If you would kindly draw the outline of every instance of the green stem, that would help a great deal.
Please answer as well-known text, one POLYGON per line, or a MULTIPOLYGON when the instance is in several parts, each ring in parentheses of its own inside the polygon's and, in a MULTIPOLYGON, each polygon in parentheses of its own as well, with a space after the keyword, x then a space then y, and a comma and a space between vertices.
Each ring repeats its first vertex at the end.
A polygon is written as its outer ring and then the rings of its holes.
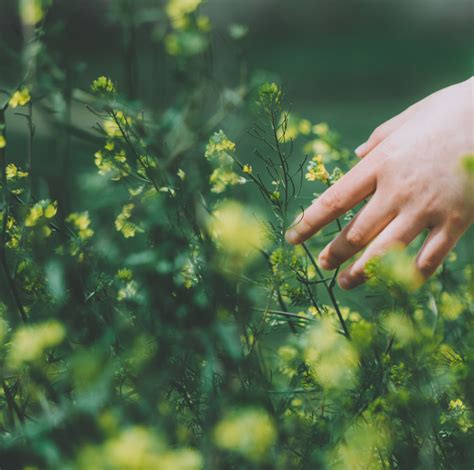
MULTIPOLYGON (((345 322, 343 318, 336 298, 333 291, 333 287, 325 281, 323 283, 332 303, 337 315, 342 328, 346 337, 350 340, 350 334, 345 322)), ((307 255, 315 269, 318 275, 322 279, 324 279, 323 273, 317 264, 313 256, 305 243, 302 244, 302 245, 307 255)))

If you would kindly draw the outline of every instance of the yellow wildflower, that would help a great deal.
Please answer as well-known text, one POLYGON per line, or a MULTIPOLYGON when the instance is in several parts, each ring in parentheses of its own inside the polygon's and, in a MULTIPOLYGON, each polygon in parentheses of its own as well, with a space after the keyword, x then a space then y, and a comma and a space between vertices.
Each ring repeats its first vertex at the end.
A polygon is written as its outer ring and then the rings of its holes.
POLYGON ((329 127, 327 123, 322 122, 313 126, 312 130, 314 131, 312 132, 321 136, 325 136, 329 131, 329 127))
POLYGON ((202 0, 169 0, 165 10, 167 14, 171 21, 172 25, 175 29, 184 29, 188 24, 188 20, 187 16, 194 12, 198 8, 202 2, 202 0))
POLYGON ((36 225, 39 220, 43 215, 43 208, 41 204, 37 203, 30 210, 25 222, 26 227, 32 227, 36 225))
POLYGON ((133 274, 131 270, 127 268, 121 268, 123 269, 119 269, 116 275, 119 280, 128 281, 132 280, 133 276, 133 274))
POLYGON ((135 236, 137 232, 143 232, 143 230, 135 224, 129 221, 130 217, 131 218, 133 210, 136 206, 132 203, 124 205, 121 212, 117 217, 115 221, 115 226, 117 231, 121 232, 125 238, 130 238, 135 236))
POLYGON ((18 169, 15 164, 11 163, 7 165, 6 170, 6 176, 8 180, 12 180, 16 178, 20 179, 22 178, 26 178, 29 174, 18 169))
POLYGON ((245 164, 243 167, 243 172, 247 174, 252 174, 253 170, 252 166, 248 164, 245 164))
POLYGON ((298 125, 298 129, 301 134, 306 135, 310 134, 311 130, 311 123, 310 121, 306 119, 301 119, 298 125))
POLYGON ((305 338, 306 344, 304 352, 304 356, 307 362, 314 374, 316 380, 323 386, 330 389, 344 389, 352 387, 355 383, 356 379, 356 373, 358 366, 358 353, 348 340, 337 332, 333 322, 329 319, 325 319, 320 322, 307 333, 305 338))
POLYGON ((83 212, 72 213, 67 217, 66 221, 72 223, 77 230, 79 237, 83 240, 87 240, 93 236, 94 232, 90 227, 91 222, 88 211, 83 212))
POLYGON ((50 219, 54 217, 57 213, 57 201, 53 201, 55 202, 50 203, 45 207, 44 212, 44 217, 48 219, 50 219))
POLYGON ((19 90, 15 91, 9 101, 9 106, 12 108, 16 108, 19 106, 24 106, 29 103, 31 98, 30 95, 28 88, 27 89, 26 87, 21 90, 19 90))
POLYGON ((266 241, 263 227, 252 212, 236 201, 225 201, 218 205, 212 216, 208 222, 208 230, 218 246, 227 254, 233 257, 234 261, 239 262, 250 261, 259 255, 258 249, 263 247, 266 241))
POLYGON ((7 143, 6 139, 5 139, 4 135, 0 134, 0 149, 2 149, 6 147, 7 143))
POLYGON ((116 89, 114 84, 111 79, 105 76, 100 76, 100 77, 92 82, 91 88, 93 92, 104 93, 115 93, 116 89))
POLYGON ((238 453, 252 461, 257 462, 262 461, 266 456, 270 450, 276 439, 277 434, 274 422, 265 410, 249 408, 250 409, 238 409, 228 412, 217 425, 214 431, 214 440, 217 446, 226 450, 238 453))
POLYGON ((455 294, 451 294, 447 292, 442 292, 440 299, 439 309, 442 316, 448 320, 454 321, 460 316, 464 309, 464 304, 461 298, 455 294))
POLYGON ((199 17, 198 15, 196 22, 199 29, 204 32, 209 32, 211 29, 211 24, 209 16, 201 15, 199 17))
POLYGON ((40 359, 44 351, 49 348, 56 346, 62 342, 65 336, 65 331, 63 325, 55 320, 50 322, 34 325, 20 327, 14 334, 8 359, 10 364, 15 367, 23 363, 30 362, 40 359))
POLYGON ((41 21, 44 17, 44 13, 41 0, 20 0, 19 4, 20 14, 23 23, 29 26, 33 26, 41 21))
POLYGON ((320 181, 326 183, 329 178, 329 174, 324 164, 322 155, 315 155, 309 163, 307 168, 307 172, 305 178, 309 181, 320 181))

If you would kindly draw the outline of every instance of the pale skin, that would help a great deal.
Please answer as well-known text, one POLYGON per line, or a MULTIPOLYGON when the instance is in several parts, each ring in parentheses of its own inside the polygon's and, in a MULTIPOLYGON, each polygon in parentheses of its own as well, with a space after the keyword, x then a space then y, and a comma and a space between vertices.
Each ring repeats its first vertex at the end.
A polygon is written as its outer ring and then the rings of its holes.
POLYGON ((361 160, 340 180, 326 191, 296 219, 295 223, 286 233, 286 240, 292 244, 300 244, 365 199, 370 199, 351 222, 321 251, 318 261, 325 270, 333 270, 363 250, 363 254, 339 274, 338 282, 343 289, 352 289, 367 280, 363 270, 371 258, 381 255, 394 246, 410 244, 422 231, 429 231, 425 241, 415 260, 416 266, 425 279, 432 275, 463 234, 474 221, 474 192, 461 168, 461 159, 474 152, 474 99, 473 94, 474 78, 441 90, 418 102, 377 128, 366 142, 356 149, 356 154, 361 160))

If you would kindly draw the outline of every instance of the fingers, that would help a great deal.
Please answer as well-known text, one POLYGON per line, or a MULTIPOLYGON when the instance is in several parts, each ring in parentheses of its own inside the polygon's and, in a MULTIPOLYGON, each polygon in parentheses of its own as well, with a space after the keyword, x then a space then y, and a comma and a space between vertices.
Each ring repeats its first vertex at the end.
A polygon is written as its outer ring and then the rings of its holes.
POLYGON ((391 248, 398 245, 408 246, 424 228, 424 224, 410 217, 400 215, 391 222, 369 246, 360 258, 353 264, 344 270, 339 276, 339 284, 342 289, 351 289, 361 284, 366 280, 365 267, 370 260, 377 256, 381 256, 391 248))
POLYGON ((290 227, 285 236, 287 241, 292 244, 298 244, 303 242, 333 220, 346 212, 375 191, 376 183, 376 165, 373 164, 374 158, 367 158, 360 162, 340 180, 321 195, 297 220, 294 226, 290 227))
POLYGON ((368 245, 372 239, 382 231, 390 222, 395 215, 393 211, 375 194, 369 202, 330 244, 326 246, 319 256, 318 260, 320 264, 324 269, 329 270, 334 269, 357 253, 368 245))
POLYGON ((425 279, 429 277, 433 274, 444 259, 455 245, 461 235, 457 236, 449 233, 449 230, 445 227, 438 227, 440 228, 433 229, 425 241, 416 259, 416 265, 419 270, 425 279))
POLYGON ((401 113, 385 122, 375 129, 367 141, 362 144, 355 150, 355 154, 360 158, 364 157, 389 136, 406 122, 418 110, 420 106, 425 100, 423 100, 414 104, 401 113))

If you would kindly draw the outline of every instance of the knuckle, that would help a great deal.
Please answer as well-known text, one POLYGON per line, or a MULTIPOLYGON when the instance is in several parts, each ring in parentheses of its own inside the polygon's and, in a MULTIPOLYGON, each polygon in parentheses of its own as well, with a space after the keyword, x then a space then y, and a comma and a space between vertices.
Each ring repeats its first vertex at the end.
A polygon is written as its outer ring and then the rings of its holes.
POLYGON ((332 213, 338 213, 343 211, 343 204, 340 196, 338 191, 334 187, 330 189, 332 190, 327 191, 322 195, 320 199, 320 203, 332 213))
POLYGON ((466 217, 459 211, 455 210, 450 213, 448 217, 448 224, 456 230, 461 230, 465 227, 466 223, 466 217))
POLYGON ((380 143, 384 138, 384 131, 382 126, 379 126, 373 131, 370 137, 370 140, 375 143, 380 143))
POLYGON ((364 238, 363 234, 358 228, 352 227, 347 233, 345 239, 346 237, 346 241, 351 247, 358 248, 362 246, 363 246, 364 238))
POLYGON ((425 257, 418 262, 418 266, 417 266, 422 275, 426 277, 430 276, 436 269, 439 265, 439 261, 438 257, 434 254, 430 254, 425 257))

